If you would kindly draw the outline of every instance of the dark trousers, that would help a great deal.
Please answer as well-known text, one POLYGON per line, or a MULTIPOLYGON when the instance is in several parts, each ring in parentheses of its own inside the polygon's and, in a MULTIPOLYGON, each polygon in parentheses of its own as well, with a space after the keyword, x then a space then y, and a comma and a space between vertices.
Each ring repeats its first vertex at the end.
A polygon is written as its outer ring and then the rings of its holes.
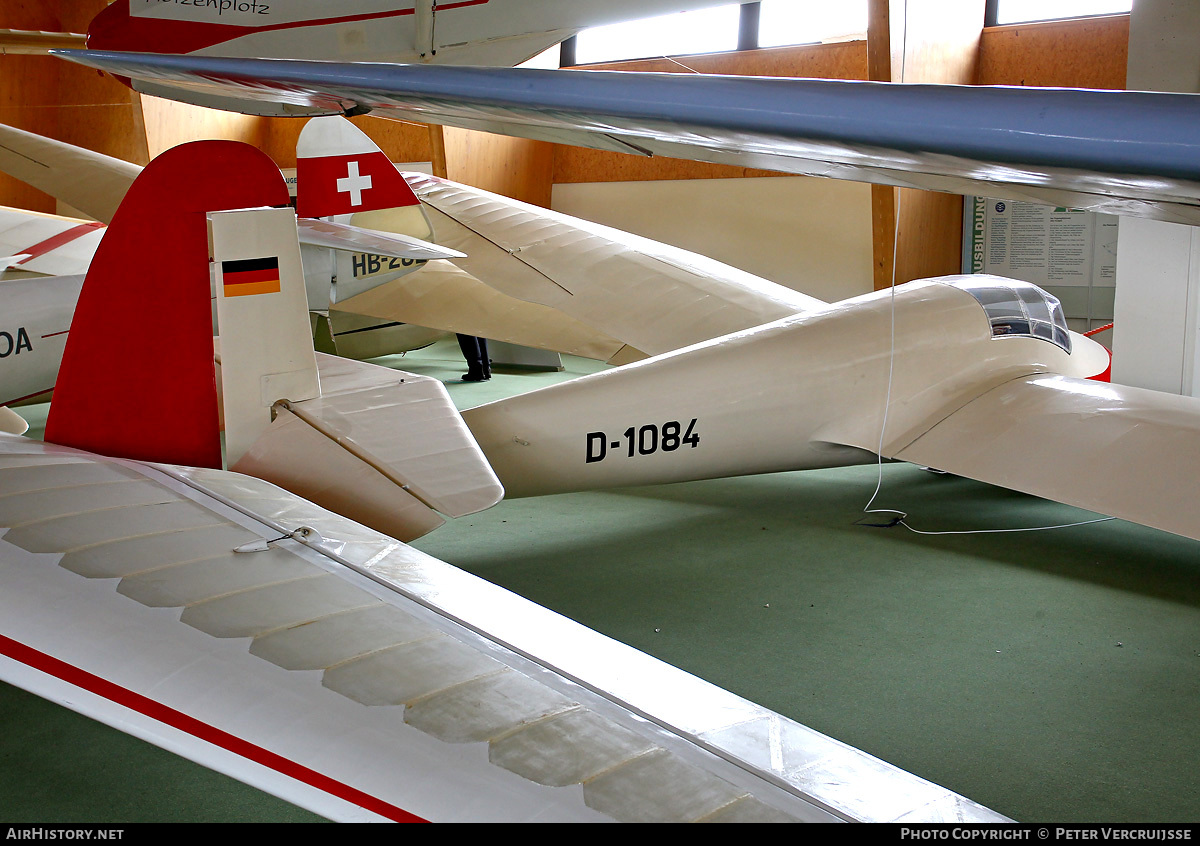
POLYGON ((486 339, 473 336, 458 334, 457 339, 462 353, 468 367, 468 376, 477 380, 491 377, 491 371, 486 339))

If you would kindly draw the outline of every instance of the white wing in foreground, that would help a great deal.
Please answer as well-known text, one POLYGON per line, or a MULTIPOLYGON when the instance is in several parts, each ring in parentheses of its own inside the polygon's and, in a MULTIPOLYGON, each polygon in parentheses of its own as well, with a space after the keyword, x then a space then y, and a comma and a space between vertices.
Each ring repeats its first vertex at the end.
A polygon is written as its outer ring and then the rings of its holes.
POLYGON ((113 460, 4 435, 0 440, 0 570, 0 677, 336 820, 820 820, 1003 821, 995 813, 650 658, 397 542, 257 480, 231 473, 113 460))

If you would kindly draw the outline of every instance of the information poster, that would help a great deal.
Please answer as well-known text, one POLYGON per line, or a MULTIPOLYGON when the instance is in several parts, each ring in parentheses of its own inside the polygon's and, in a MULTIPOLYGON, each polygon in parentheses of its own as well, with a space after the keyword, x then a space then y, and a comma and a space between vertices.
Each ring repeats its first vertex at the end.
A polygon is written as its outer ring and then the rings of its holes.
POLYGON ((964 245, 964 268, 967 272, 994 274, 1037 284, 1061 300, 1069 318, 1111 321, 1115 286, 1118 217, 1073 209, 981 197, 967 197, 964 245))

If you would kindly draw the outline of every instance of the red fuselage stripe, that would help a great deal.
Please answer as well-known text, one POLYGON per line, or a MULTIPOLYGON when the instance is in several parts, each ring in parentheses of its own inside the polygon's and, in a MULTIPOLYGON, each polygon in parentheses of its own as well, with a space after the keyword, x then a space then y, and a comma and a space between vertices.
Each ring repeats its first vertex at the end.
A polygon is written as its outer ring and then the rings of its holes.
MULTIPOLYGON (((119 2, 112 4, 100 13, 89 28, 87 45, 89 49, 143 51, 184 54, 225 43, 252 34, 368 21, 416 14, 413 8, 302 20, 261 26, 233 25, 131 15, 127 1, 122 9, 119 2)), ((439 11, 487 4, 491 0, 460 0, 437 6, 439 11)))
POLYGON ((29 256, 16 264, 24 264, 91 232, 104 227, 105 224, 98 222, 86 222, 65 230, 59 233, 20 251, 20 253, 29 256))
POLYGON ((0 653, 17 661, 179 730, 384 817, 397 822, 426 822, 422 818, 297 763, 162 704, 4 636, 0 634, 0 653))

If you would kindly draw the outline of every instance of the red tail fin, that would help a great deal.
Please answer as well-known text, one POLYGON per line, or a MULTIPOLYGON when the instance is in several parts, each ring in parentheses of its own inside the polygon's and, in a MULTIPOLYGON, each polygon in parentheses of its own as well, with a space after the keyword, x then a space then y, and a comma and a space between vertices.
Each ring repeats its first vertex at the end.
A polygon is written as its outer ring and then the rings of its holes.
POLYGON ((47 441, 121 457, 209 467, 221 467, 217 396, 214 376, 207 212, 288 203, 288 191, 279 170, 265 154, 246 144, 225 141, 201 141, 173 148, 152 161, 133 184, 99 246, 86 277, 67 342, 46 429, 47 441))
POLYGON ((388 158, 370 138, 345 118, 335 117, 311 118, 302 131, 297 142, 297 213, 302 217, 313 218, 419 205, 419 200, 388 158))

